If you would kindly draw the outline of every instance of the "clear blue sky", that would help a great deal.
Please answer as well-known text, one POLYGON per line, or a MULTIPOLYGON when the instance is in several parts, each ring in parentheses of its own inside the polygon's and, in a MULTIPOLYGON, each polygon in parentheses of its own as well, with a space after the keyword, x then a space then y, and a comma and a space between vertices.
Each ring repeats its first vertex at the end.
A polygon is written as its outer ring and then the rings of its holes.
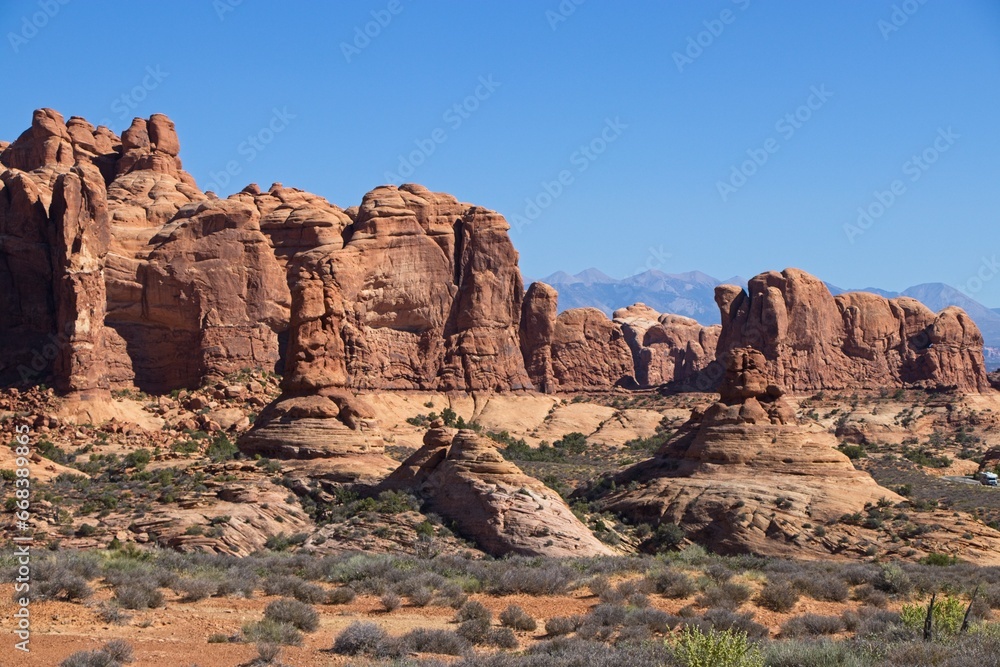
POLYGON ((47 106, 122 130, 134 115, 169 114, 179 129, 184 165, 203 186, 233 161, 239 172, 221 194, 275 181, 317 192, 346 208, 400 169, 400 158, 424 147, 410 180, 521 219, 532 213, 532 223, 511 231, 526 276, 595 266, 618 278, 649 266, 670 272, 699 269, 721 278, 796 265, 840 286, 900 289, 919 282, 948 281, 990 306, 1000 306, 1000 276, 987 260, 1000 253, 1000 4, 993 0, 949 0, 622 2, 586 0, 563 18, 559 2, 371 1, 266 3, 261 0, 158 2, 9 0, 0 4, 4 80, 0 135, 10 141, 28 126, 33 108, 47 106), (857 225, 859 206, 880 212, 876 191, 889 191, 898 179, 896 200, 850 241, 844 225, 857 225), (747 180, 731 179, 733 167, 763 153, 768 159, 747 180), (556 181, 566 179, 559 195, 549 200, 542 183, 556 181), (923 168, 908 161, 927 150, 937 160, 923 168), (369 24, 370 42, 358 38, 375 11, 386 25, 369 24), (265 133, 276 109, 293 115, 265 133), (705 46, 690 49, 691 62, 677 61, 692 40, 705 46), (807 121, 776 125, 789 113, 807 121), (897 15, 893 24, 893 4, 913 13, 897 15), (534 212, 526 200, 547 205, 534 212), (245 141, 258 135, 258 150, 245 141))

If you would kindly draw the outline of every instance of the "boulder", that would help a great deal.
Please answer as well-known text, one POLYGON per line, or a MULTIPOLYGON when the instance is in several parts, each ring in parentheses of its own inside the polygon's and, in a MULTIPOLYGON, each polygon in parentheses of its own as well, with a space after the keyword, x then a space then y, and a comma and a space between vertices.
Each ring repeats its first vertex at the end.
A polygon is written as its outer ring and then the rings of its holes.
POLYGON ((473 431, 437 428, 427 431, 423 445, 378 487, 382 490, 405 490, 415 493, 427 503, 428 509, 455 523, 460 533, 488 553, 498 557, 510 554, 555 557, 577 557, 607 555, 613 552, 595 537, 575 516, 559 495, 537 480, 526 475, 515 465, 505 460, 490 441, 473 431))

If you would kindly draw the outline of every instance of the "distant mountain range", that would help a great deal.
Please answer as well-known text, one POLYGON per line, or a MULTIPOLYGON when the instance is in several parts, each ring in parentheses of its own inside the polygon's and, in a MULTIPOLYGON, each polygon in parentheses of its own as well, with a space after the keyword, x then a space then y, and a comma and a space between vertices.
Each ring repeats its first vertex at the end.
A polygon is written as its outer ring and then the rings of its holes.
MULTIPOLYGON (((739 276, 720 280, 699 271, 671 274, 654 269, 619 280, 608 276, 596 268, 590 268, 573 275, 560 270, 540 280, 558 289, 560 310, 582 307, 596 307, 609 316, 618 308, 641 302, 659 311, 688 316, 706 325, 719 324, 719 312, 714 300, 714 288, 721 284, 733 284, 745 287, 747 280, 739 276)), ((847 291, 867 291, 891 298, 906 296, 917 299, 936 312, 952 304, 964 309, 982 331, 986 346, 985 354, 988 369, 1000 368, 1000 308, 991 309, 945 283, 928 283, 912 286, 901 292, 896 292, 870 287, 854 290, 848 290, 826 283, 834 295, 847 291)))

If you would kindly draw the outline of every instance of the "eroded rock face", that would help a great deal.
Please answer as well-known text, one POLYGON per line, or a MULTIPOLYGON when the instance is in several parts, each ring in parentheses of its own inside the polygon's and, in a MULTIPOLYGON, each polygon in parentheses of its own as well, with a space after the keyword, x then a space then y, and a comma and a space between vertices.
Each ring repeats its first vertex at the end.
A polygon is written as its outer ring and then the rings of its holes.
POLYGON ((287 387, 293 394, 340 386, 375 389, 509 390, 530 387, 519 348, 518 328, 523 287, 504 219, 496 213, 463 204, 448 195, 432 193, 418 185, 384 186, 366 195, 343 247, 325 246, 303 253, 289 268, 294 277, 287 387))
POLYGON ((653 457, 615 476, 617 489, 600 499, 602 508, 621 513, 637 523, 679 524, 689 538, 721 552, 778 555, 792 553, 816 556, 842 551, 836 542, 836 528, 830 528, 825 536, 812 535, 803 524, 821 524, 864 509, 865 504, 878 502, 881 498, 898 501, 896 494, 877 485, 868 474, 854 469, 849 459, 836 449, 837 439, 817 424, 798 424, 794 410, 781 398, 782 390, 769 381, 767 359, 758 349, 739 348, 727 352, 719 401, 702 412, 698 410, 653 457))
POLYGON ((963 391, 982 391, 988 388, 982 352, 982 334, 963 310, 951 307, 936 314, 911 298, 888 299, 870 293, 846 293, 834 297, 820 280, 798 269, 763 273, 749 280, 747 291, 733 286, 719 286, 715 295, 723 319, 717 354, 720 360, 732 349, 750 346, 762 352, 767 361, 766 372, 770 381, 795 391, 911 385, 928 388, 953 388, 963 391))
POLYGON ((600 311, 594 308, 571 309, 557 314, 557 294, 553 288, 543 283, 533 283, 523 301, 520 328, 521 351, 527 371, 535 388, 546 392, 573 391, 635 385, 632 355, 619 323, 611 321, 600 311))
POLYGON ((613 552, 591 533, 575 516, 559 495, 503 458, 489 440, 470 430, 435 428, 426 433, 424 445, 383 482, 379 489, 412 491, 425 500, 429 509, 454 522, 464 536, 474 541, 479 548, 494 556, 513 554, 557 557, 606 555, 613 552))

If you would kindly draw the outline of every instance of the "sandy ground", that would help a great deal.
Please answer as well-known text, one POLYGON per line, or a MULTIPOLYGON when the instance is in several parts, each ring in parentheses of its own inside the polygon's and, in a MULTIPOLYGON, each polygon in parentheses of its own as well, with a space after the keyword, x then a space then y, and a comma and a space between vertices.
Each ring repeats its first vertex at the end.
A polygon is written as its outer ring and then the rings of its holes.
MULTIPOLYGON (((128 626, 104 624, 96 613, 96 604, 111 597, 108 590, 100 590, 85 604, 52 601, 33 604, 31 651, 28 655, 13 649, 12 616, 14 609, 11 585, 0 586, 0 636, 5 637, 0 647, 0 667, 54 667, 73 652, 96 649, 109 639, 122 638, 132 644, 136 657, 135 667, 233 667, 251 661, 257 654, 253 644, 208 643, 211 634, 235 635, 245 623, 261 619, 265 605, 277 597, 262 595, 250 600, 238 598, 212 598, 186 604, 169 595, 165 608, 135 612, 128 626)), ((316 667, 347 664, 350 660, 329 651, 337 634, 355 620, 370 621, 381 625, 392 635, 400 635, 417 628, 456 629, 454 609, 442 606, 414 607, 405 605, 390 613, 384 612, 374 596, 359 596, 349 605, 316 605, 321 617, 319 630, 305 635, 304 646, 283 648, 283 663, 297 667, 316 667)), ((517 595, 500 596, 474 595, 470 598, 481 602, 497 616, 507 605, 519 605, 539 622, 537 631, 518 634, 522 649, 545 639, 544 623, 547 618, 586 613, 600 601, 583 588, 564 596, 539 596, 517 595)), ((752 610, 756 621, 769 628, 772 636, 777 636, 781 625, 791 616, 807 613, 838 615, 858 603, 820 602, 802 597, 791 613, 774 613, 747 602, 740 611, 752 610)), ((673 614, 694 602, 695 597, 673 600, 651 595, 651 606, 673 614)), ((761 582, 749 580, 756 590, 761 582)))

